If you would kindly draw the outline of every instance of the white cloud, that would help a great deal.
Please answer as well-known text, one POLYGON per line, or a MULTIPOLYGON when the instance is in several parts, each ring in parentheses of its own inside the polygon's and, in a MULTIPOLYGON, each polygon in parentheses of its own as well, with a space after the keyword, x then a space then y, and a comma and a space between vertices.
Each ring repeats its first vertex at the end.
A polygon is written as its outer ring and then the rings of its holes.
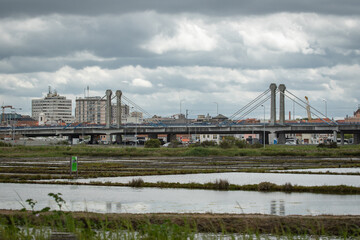
POLYGON ((201 23, 201 21, 195 20, 185 19, 181 19, 176 23, 175 30, 175 34, 170 34, 163 32, 161 32, 156 35, 147 43, 141 47, 157 54, 162 54, 169 51, 188 51, 192 52, 201 51, 210 51, 214 50, 217 46, 217 42, 215 33, 210 31, 209 27, 201 23))
POLYGON ((152 83, 146 80, 137 78, 135 79, 133 79, 132 82, 132 86, 139 87, 151 88, 152 87, 152 83))

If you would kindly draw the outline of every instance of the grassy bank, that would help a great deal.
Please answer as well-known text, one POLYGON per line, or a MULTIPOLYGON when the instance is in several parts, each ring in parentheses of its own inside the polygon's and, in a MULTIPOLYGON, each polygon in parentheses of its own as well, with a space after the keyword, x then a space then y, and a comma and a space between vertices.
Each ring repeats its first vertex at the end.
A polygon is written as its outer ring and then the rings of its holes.
POLYGON ((51 212, 35 214, 29 212, 11 211, 1 210, 0 215, 0 239, 31 239, 26 235, 37 235, 36 239, 47 239, 52 232, 67 232, 72 233, 79 239, 194 239, 201 233, 209 233, 204 239, 217 239, 221 236, 242 236, 246 239, 258 239, 261 234, 269 234, 273 237, 285 239, 306 239, 322 237, 331 236, 337 236, 344 239, 360 237, 360 216, 287 216, 231 214, 110 214, 51 212))
MULTIPOLYGON (((171 188, 194 189, 212 190, 229 191, 249 191, 272 192, 301 193, 335 194, 343 195, 348 194, 360 194, 360 187, 356 187, 343 185, 331 186, 305 186, 293 185, 289 183, 285 183, 284 185, 279 185, 269 182, 262 182, 258 184, 237 185, 228 183, 228 181, 219 179, 214 182, 202 183, 187 183, 155 182, 157 183, 144 182, 140 177, 127 183, 98 182, 94 181, 89 183, 82 183, 63 181, 59 182, 55 181, 40 182, 40 184, 51 184, 74 185, 104 186, 123 187, 150 188, 171 188)), ((39 184, 39 181, 31 181, 21 180, 19 181, 2 181, 5 183, 22 183, 39 184)))
POLYGON ((233 148, 225 149, 218 147, 196 147, 174 148, 138 148, 115 146, 79 146, 26 146, 0 147, 0 157, 60 157, 76 155, 77 156, 90 156, 113 157, 167 157, 192 156, 197 157, 220 156, 226 156, 230 157, 239 156, 297 156, 320 157, 360 157, 360 145, 354 145, 340 146, 337 148, 320 148, 316 146, 305 145, 301 146, 275 145, 270 145, 265 148, 233 148))

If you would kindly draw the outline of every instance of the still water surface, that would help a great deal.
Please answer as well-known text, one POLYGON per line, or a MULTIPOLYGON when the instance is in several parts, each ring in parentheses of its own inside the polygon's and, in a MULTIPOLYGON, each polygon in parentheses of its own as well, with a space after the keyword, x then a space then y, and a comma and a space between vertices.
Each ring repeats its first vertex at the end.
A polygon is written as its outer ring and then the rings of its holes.
POLYGON ((356 215, 360 215, 360 195, 339 195, 300 193, 285 193, 275 192, 267 193, 244 191, 223 191, 201 190, 144 188, 115 187, 99 186, 78 186, 47 184, 24 184, 0 183, 0 209, 22 209, 22 204, 26 205, 25 200, 30 198, 37 201, 36 209, 41 209, 48 206, 56 210, 56 203, 46 194, 51 193, 62 193, 62 197, 66 200, 66 205, 63 209, 69 211, 85 211, 105 213, 158 213, 162 212, 183 213, 256 213, 286 215, 311 215, 328 214, 341 215, 345 214, 356 215))
POLYGON ((170 182, 188 183, 191 182, 202 183, 213 182, 217 179, 226 179, 232 184, 242 185, 249 184, 256 184, 266 181, 281 185, 286 183, 290 183, 294 185, 311 186, 336 185, 344 185, 360 187, 360 175, 334 175, 314 174, 268 173, 251 173, 233 172, 231 173, 219 173, 197 174, 171 175, 161 175, 130 177, 118 177, 102 178, 82 179, 72 180, 70 181, 85 182, 89 182, 93 181, 98 182, 112 182, 127 183, 134 178, 140 177, 146 182, 155 182, 159 181, 170 182))

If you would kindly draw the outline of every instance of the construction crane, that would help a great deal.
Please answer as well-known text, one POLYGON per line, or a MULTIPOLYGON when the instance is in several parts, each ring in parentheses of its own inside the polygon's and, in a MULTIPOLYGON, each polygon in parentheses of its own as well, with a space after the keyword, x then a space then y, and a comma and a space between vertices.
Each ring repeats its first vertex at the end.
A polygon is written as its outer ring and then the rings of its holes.
POLYGON ((6 106, 1 106, 2 110, 2 124, 5 124, 5 109, 7 108, 14 109, 12 106, 8 105, 6 106))
POLYGON ((312 120, 311 115, 310 106, 309 101, 307 96, 305 96, 306 101, 307 103, 306 108, 308 117, 308 121, 311 121, 312 120))

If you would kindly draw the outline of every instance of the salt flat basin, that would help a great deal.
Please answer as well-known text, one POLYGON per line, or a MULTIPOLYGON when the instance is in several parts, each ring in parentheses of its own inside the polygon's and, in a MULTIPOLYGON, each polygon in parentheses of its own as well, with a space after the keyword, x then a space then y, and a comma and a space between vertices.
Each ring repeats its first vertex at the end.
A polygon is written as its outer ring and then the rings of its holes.
MULTIPOLYGON (((254 173, 233 172, 229 173, 218 173, 196 174, 170 175, 135 176, 129 177, 118 177, 96 178, 82 179, 70 180, 70 181, 90 183, 91 182, 100 182, 127 183, 135 178, 141 178, 146 182, 155 182, 159 181, 170 182, 188 183, 190 182, 203 183, 212 182, 218 179, 226 179, 232 184, 242 185, 249 184, 257 184, 266 181, 281 185, 289 182, 294 185, 311 186, 336 185, 344 185, 360 187, 360 176, 352 175, 334 175, 312 174, 302 174, 280 173, 254 173)), ((65 179, 60 181, 66 181, 65 179)))
POLYGON ((274 171, 283 172, 316 172, 323 173, 327 172, 332 173, 355 173, 360 174, 360 168, 316 168, 314 169, 300 169, 282 170, 276 170, 274 171))
POLYGON ((285 215, 318 215, 322 214, 345 215, 360 215, 360 195, 342 195, 299 193, 292 193, 272 192, 268 193, 245 191, 225 191, 203 190, 177 189, 139 188, 99 186, 84 186, 49 184, 26 184, 0 183, 0 209, 20 209, 26 204, 25 200, 30 198, 38 202, 34 208, 38 210, 48 206, 52 209, 57 209, 57 205, 52 198, 48 196, 48 193, 62 193, 62 197, 66 200, 66 204, 62 209, 68 211, 84 211, 104 213, 162 213, 166 212, 175 213, 255 213, 285 215))

